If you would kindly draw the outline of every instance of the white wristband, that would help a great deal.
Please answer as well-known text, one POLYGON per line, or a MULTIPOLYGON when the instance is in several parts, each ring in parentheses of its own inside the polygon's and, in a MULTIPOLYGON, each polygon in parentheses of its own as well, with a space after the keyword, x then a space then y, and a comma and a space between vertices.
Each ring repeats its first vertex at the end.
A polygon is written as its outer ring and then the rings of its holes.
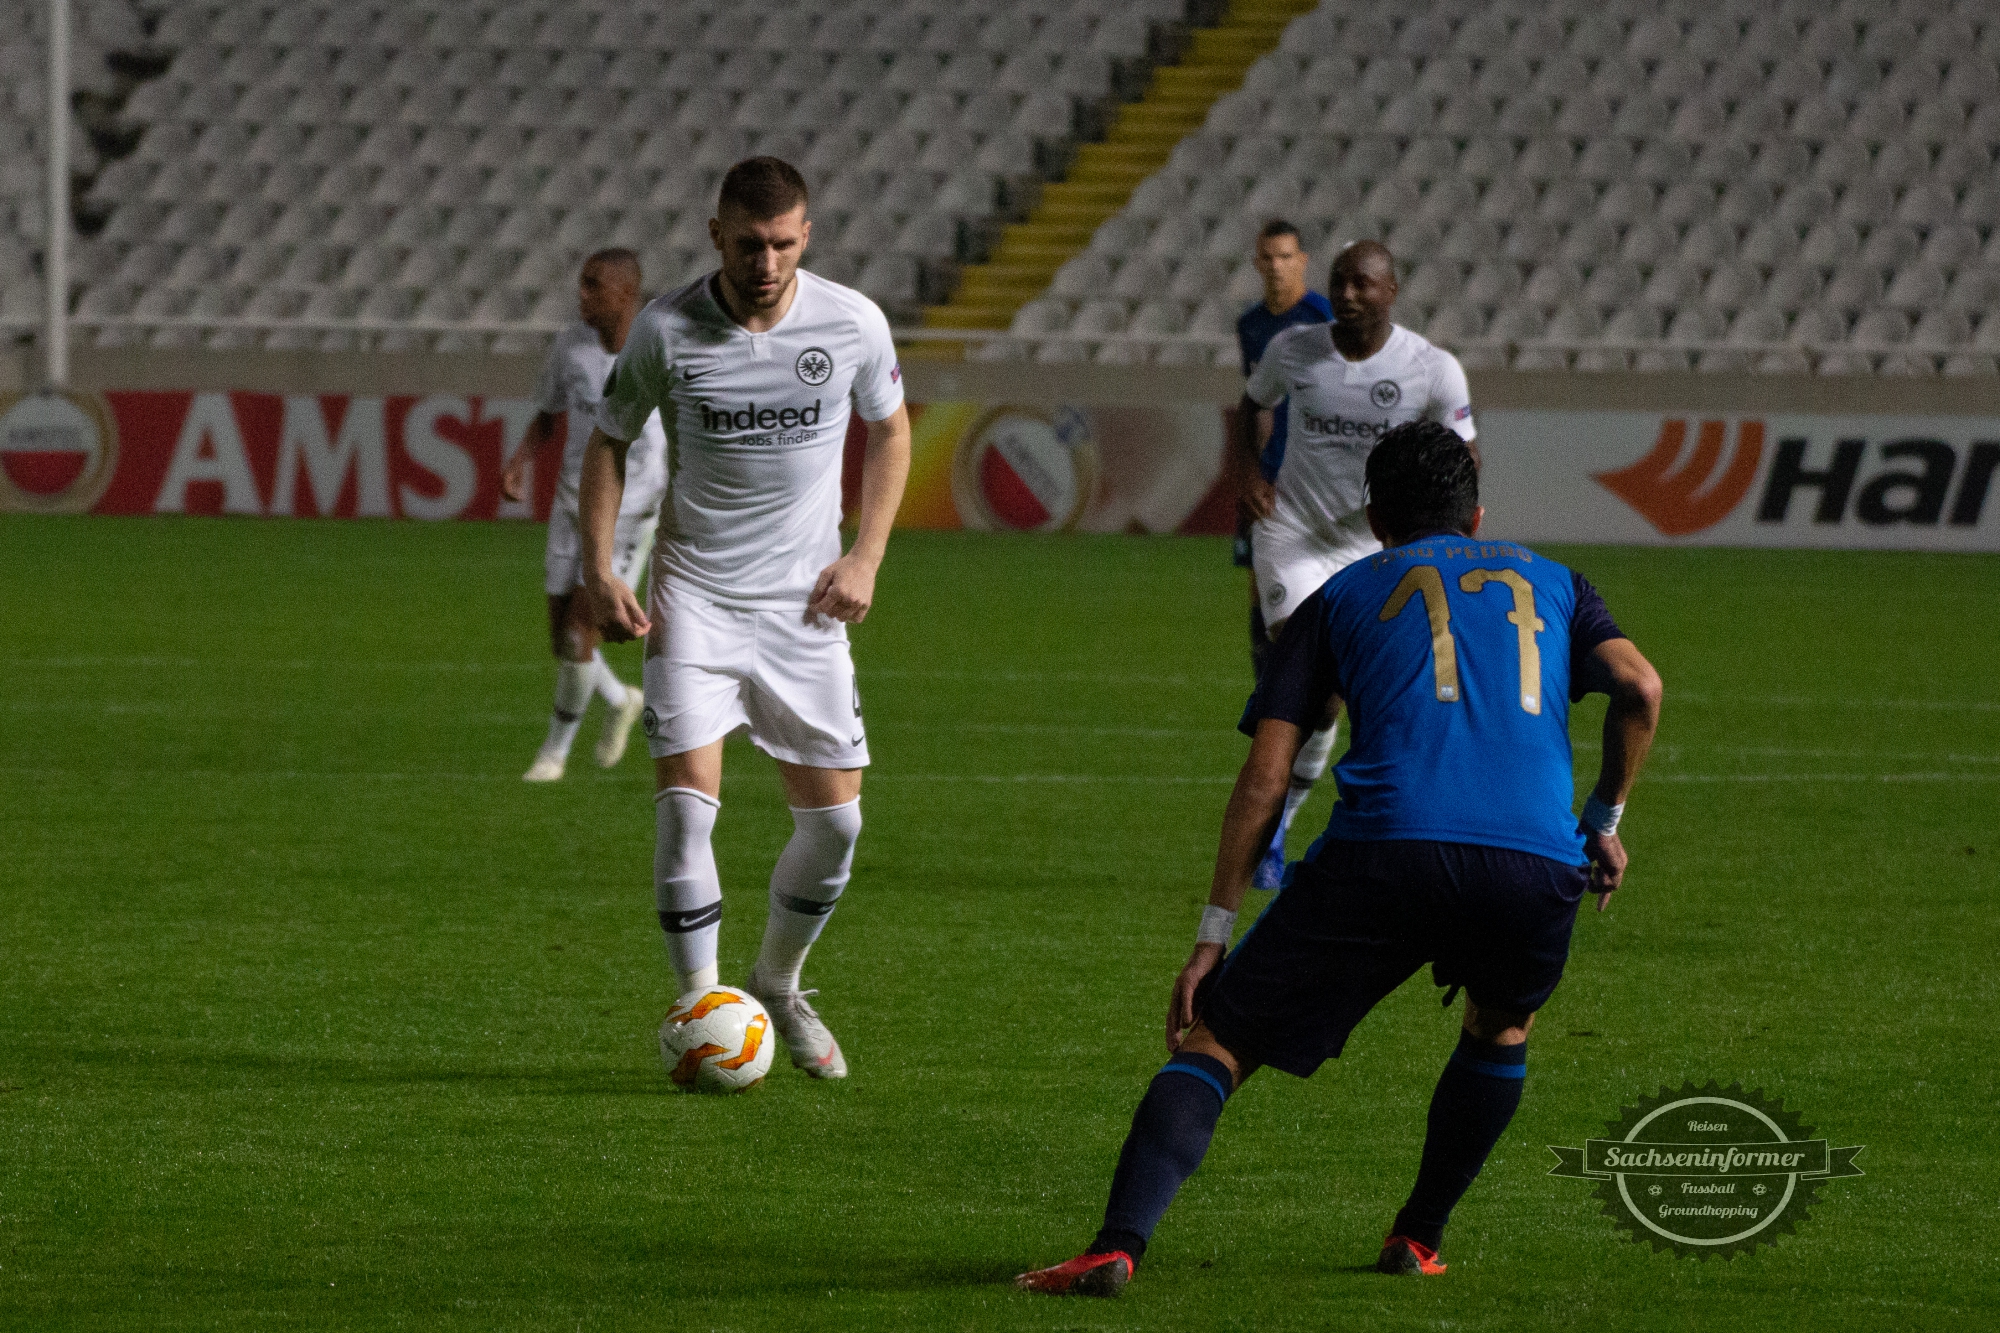
POLYGON ((1201 922, 1197 934, 1197 944, 1220 944, 1226 946, 1230 943, 1237 913, 1210 904, 1204 906, 1201 922))
POLYGON ((1623 803, 1615 805, 1608 805, 1599 800, 1593 792, 1587 799, 1580 816, 1580 822, 1597 832, 1606 835, 1615 833, 1625 807, 1623 803))

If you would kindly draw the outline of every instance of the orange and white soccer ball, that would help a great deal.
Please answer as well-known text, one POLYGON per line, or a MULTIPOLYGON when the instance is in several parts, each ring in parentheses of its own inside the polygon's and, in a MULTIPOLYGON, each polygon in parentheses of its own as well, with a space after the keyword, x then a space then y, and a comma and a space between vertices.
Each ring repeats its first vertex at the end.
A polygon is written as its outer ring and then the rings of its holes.
POLYGON ((762 1004, 745 990, 719 985, 691 991, 678 999, 667 1014, 659 1032, 662 1056, 673 1084, 678 1090, 723 1093, 741 1092, 761 1082, 771 1065, 775 1041, 770 1018, 762 1004))

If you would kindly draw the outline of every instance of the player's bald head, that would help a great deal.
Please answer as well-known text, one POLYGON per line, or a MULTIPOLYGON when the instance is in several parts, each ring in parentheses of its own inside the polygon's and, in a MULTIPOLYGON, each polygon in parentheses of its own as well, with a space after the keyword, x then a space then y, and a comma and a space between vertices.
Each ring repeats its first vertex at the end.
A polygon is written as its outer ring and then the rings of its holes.
POLYGON ((1333 285, 1339 285, 1343 276, 1349 274, 1385 277, 1393 283, 1395 274, 1395 262, 1389 249, 1379 241, 1370 239, 1352 242, 1342 248, 1335 257, 1331 270, 1333 285))
POLYGON ((1348 244, 1338 253, 1331 267, 1327 293, 1337 325, 1366 342, 1379 346, 1378 338, 1386 338, 1398 290, 1393 257, 1385 246, 1375 240, 1362 240, 1348 244))

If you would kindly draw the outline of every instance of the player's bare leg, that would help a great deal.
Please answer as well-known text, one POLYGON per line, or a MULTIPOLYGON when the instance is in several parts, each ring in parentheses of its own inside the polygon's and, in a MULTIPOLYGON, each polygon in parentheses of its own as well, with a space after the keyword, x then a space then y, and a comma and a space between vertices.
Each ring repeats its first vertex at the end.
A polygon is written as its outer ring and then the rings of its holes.
POLYGON ((1416 1184, 1383 1243, 1376 1270, 1396 1275, 1431 1275, 1446 1271, 1437 1257, 1451 1210, 1471 1185, 1519 1106, 1524 1083, 1527 1040, 1534 1014, 1481 1008, 1468 995, 1460 1041, 1437 1085, 1428 1113, 1427 1133, 1416 1184))
POLYGON ((808 1000, 817 991, 800 990, 800 975, 806 955, 826 925, 850 877, 854 847, 861 829, 861 770, 817 768, 780 762, 779 767, 795 829, 773 871, 766 933, 746 987, 764 1003, 796 1066, 817 1078, 845 1078, 848 1067, 838 1043, 808 1000))
POLYGON ((1023 1274, 1014 1280, 1020 1289, 1048 1294, 1115 1296, 1131 1277, 1161 1216, 1204 1157, 1228 1097, 1259 1067, 1226 1049, 1199 1021, 1185 1034, 1170 1061, 1155 1075, 1136 1111, 1115 1170, 1103 1226, 1087 1251, 1063 1264, 1023 1274))
POLYGON ((600 635, 586 597, 573 594, 564 600, 567 604, 564 641, 570 652, 569 661, 580 667, 587 678, 589 690, 604 701, 607 712, 594 755, 599 767, 613 767, 622 759, 631 730, 639 720, 644 708, 643 692, 620 681, 602 654, 600 635))
POLYGON ((567 757, 593 693, 595 671, 590 659, 597 639, 594 625, 584 624, 587 642, 578 637, 579 614, 584 621, 588 621, 588 608, 575 605, 582 600, 571 594, 547 596, 551 651, 557 662, 557 676, 549 730, 533 764, 523 778, 531 782, 558 781, 564 774, 567 757))
POLYGON ((720 806, 723 742, 721 738, 691 751, 656 758, 656 845, 654 874, 656 905, 677 987, 675 995, 719 983, 716 955, 722 906, 720 884, 710 839, 720 806))

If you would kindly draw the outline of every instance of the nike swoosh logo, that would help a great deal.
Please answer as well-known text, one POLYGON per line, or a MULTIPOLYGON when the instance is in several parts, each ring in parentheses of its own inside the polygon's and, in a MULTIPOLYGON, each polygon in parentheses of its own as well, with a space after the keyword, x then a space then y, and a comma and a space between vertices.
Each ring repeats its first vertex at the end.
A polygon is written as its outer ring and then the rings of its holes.
POLYGON ((851 746, 858 747, 864 743, 865 735, 856 735, 852 737, 850 742, 851 746))

